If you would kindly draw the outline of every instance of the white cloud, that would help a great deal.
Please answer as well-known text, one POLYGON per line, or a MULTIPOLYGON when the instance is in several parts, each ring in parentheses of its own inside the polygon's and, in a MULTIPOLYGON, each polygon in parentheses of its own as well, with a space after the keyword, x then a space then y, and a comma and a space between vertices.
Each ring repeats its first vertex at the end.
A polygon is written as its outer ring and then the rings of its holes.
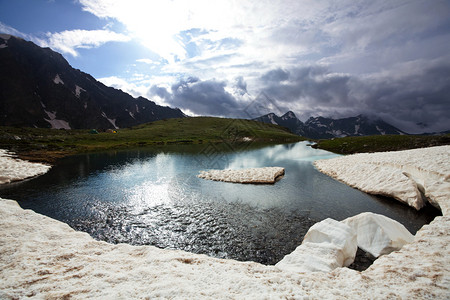
MULTIPOLYGON (((160 60, 139 59, 138 62, 149 64, 148 72, 157 77, 151 77, 148 87, 152 85, 163 86, 169 92, 175 78, 197 77, 206 86, 210 87, 212 82, 225 82, 224 91, 234 96, 231 85, 235 78, 242 77, 246 82, 248 95, 256 95, 269 87, 259 78, 271 70, 286 70, 307 69, 311 66, 325 67, 332 76, 326 74, 321 80, 306 78, 290 87, 294 93, 298 85, 310 82, 322 88, 316 93, 309 93, 307 97, 291 97, 285 84, 273 85, 273 95, 280 95, 279 103, 289 105, 291 109, 325 112, 334 109, 339 113, 340 105, 331 108, 329 103, 320 103, 327 99, 335 103, 354 101, 345 107, 352 109, 350 113, 357 113, 363 109, 360 102, 369 107, 378 100, 379 93, 364 85, 364 100, 350 96, 338 87, 351 89, 351 96, 359 91, 352 89, 351 82, 344 84, 337 79, 354 78, 373 84, 373 78, 381 77, 387 82, 401 82, 405 86, 398 86, 398 90, 411 88, 402 78, 407 74, 415 74, 416 86, 422 85, 421 92, 436 101, 431 87, 423 85, 427 80, 415 70, 424 69, 431 61, 445 61, 450 45, 450 7, 446 0, 427 1, 423 0, 372 1, 360 0, 323 1, 309 0, 240 0, 218 1, 196 0, 149 1, 143 0, 79 0, 84 10, 109 21, 123 24, 130 36, 160 56, 160 60), (159 83, 151 82, 154 78, 159 78, 159 83)), ((408 99, 405 92, 389 94, 402 98, 390 100, 407 106, 414 101, 408 99)), ((142 81, 138 85, 148 84, 142 81)), ((196 97, 192 94, 192 103, 196 97)))
POLYGON ((153 59, 144 58, 142 59, 138 59, 135 61, 143 63, 150 65, 160 65, 161 63, 162 62, 151 60, 153 59))
POLYGON ((79 48, 93 48, 98 47, 108 42, 125 42, 130 40, 130 37, 123 34, 116 33, 108 30, 69 30, 61 32, 53 33, 47 33, 47 39, 44 43, 55 50, 70 54, 74 56, 78 56, 76 49, 79 48))
POLYGON ((107 77, 99 78, 98 80, 107 86, 113 87, 117 89, 121 89, 123 91, 130 94, 134 97, 138 97, 146 94, 147 93, 147 89, 146 85, 140 84, 135 84, 123 79, 116 76, 109 76, 111 77, 107 77))

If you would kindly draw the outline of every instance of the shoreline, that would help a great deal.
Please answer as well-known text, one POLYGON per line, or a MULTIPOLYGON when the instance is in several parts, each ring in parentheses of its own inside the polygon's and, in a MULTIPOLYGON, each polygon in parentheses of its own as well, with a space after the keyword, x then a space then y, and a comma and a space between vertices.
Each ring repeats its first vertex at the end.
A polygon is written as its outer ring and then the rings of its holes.
MULTIPOLYGON (((441 195, 434 200, 440 205, 443 216, 438 216, 429 224, 424 226, 416 233, 413 243, 405 245, 401 250, 379 258, 367 270, 360 272, 341 267, 328 273, 300 273, 281 270, 274 266, 266 266, 257 263, 218 259, 176 250, 165 250, 150 246, 114 245, 92 239, 87 233, 77 232, 66 224, 27 210, 21 209, 15 201, 0 199, 0 225, 3 230, 0 240, 0 298, 12 298, 29 296, 62 298, 111 297, 137 298, 150 297, 177 298, 258 298, 265 297, 309 299, 329 298, 338 299, 350 299, 420 298, 429 297, 443 299, 450 297, 450 252, 448 248, 450 227, 449 204, 450 191, 445 187, 430 190, 441 195)), ((445 172, 437 177, 443 183, 449 182, 450 174, 445 172)), ((425 153, 418 161, 427 165, 425 153)), ((450 151, 446 147, 443 154, 450 156, 450 151)))

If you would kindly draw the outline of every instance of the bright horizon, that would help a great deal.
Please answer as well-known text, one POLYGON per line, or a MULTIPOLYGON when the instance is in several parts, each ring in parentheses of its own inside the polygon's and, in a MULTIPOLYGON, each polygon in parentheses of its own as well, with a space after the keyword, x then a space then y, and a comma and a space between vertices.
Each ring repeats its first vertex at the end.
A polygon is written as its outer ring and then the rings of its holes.
POLYGON ((381 118, 409 133, 450 130, 450 3, 446 1, 315 1, 311 0, 291 1, 209 1, 79 0, 75 1, 41 0, 0 0, 0 32, 15 35, 62 53, 72 66, 90 74, 105 84, 121 89, 136 97, 143 96, 161 105, 181 108, 186 114, 232 117, 240 117, 244 108, 263 92, 274 101, 273 112, 279 115, 291 110, 303 121, 312 116, 341 118, 364 114, 381 118))

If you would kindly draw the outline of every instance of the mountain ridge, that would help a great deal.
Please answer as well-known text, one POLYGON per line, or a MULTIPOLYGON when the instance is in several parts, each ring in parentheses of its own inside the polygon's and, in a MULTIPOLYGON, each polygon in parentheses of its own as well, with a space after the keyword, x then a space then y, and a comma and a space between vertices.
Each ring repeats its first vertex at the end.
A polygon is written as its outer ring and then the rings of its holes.
POLYGON ((0 34, 0 107, 2 112, 0 116, 0 125, 7 126, 48 127, 54 128, 77 129, 95 128, 102 129, 129 127, 148 122, 170 118, 178 118, 186 116, 181 110, 158 105, 154 102, 142 97, 135 98, 121 90, 106 86, 90 75, 72 67, 61 54, 50 49, 40 47, 33 43, 11 35, 0 34))
POLYGON ((286 127, 294 133, 298 135, 313 139, 326 139, 338 137, 375 135, 396 134, 405 135, 406 133, 380 119, 372 119, 363 115, 359 115, 355 117, 350 117, 338 119, 327 118, 319 116, 317 117, 311 117, 305 122, 300 121, 292 111, 289 111, 280 117, 274 113, 270 113, 253 119, 264 123, 270 123, 286 127))

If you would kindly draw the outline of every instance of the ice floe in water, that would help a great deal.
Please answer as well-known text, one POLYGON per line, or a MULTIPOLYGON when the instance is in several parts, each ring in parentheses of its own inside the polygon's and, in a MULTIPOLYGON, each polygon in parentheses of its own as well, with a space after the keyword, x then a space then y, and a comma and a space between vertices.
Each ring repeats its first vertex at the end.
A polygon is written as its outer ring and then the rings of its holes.
POLYGON ((280 176, 284 175, 285 170, 281 167, 265 167, 261 168, 253 168, 233 170, 231 169, 222 170, 218 170, 200 171, 199 178, 211 180, 228 182, 241 183, 274 183, 280 176))
POLYGON ((7 183, 32 177, 46 173, 51 167, 50 166, 38 163, 33 163, 26 161, 14 158, 12 153, 11 153, 6 150, 0 149, 0 184, 7 183))

